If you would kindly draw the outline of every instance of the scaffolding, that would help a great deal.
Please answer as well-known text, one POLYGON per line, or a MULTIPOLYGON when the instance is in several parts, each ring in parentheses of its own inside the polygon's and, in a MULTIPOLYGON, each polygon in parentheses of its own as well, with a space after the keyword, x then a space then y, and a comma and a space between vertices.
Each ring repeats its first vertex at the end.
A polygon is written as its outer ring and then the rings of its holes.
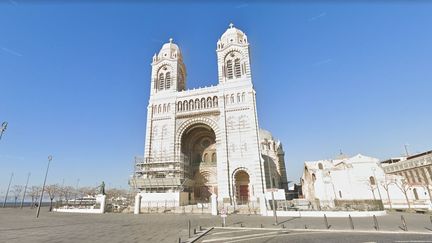
POLYGON ((193 185, 193 181, 188 178, 190 178, 189 159, 187 156, 182 155, 177 157, 172 158, 156 159, 151 157, 145 158, 137 156, 135 157, 134 172, 129 184, 135 188, 145 192, 168 192, 188 191, 193 185))

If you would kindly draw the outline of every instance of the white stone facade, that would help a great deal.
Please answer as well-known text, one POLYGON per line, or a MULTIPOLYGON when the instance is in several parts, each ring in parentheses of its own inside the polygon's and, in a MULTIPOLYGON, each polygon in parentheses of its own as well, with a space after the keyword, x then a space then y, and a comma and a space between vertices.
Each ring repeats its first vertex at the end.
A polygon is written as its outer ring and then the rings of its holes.
POLYGON ((342 156, 333 160, 322 160, 305 162, 304 171, 301 180, 304 198, 315 204, 319 201, 319 207, 326 208, 334 208, 336 200, 352 200, 382 200, 383 204, 385 208, 426 208, 431 209, 431 204, 425 188, 407 185, 402 176, 385 174, 383 169, 379 164, 378 159, 359 154, 350 158, 342 156), (418 192, 418 196, 414 195, 418 192))
MULTIPOLYGON (((219 82, 216 86, 186 90, 186 69, 179 47, 170 40, 152 59, 151 94, 148 107, 144 159, 137 163, 135 175, 130 182, 143 192, 162 193, 181 191, 190 193, 189 200, 209 200, 211 194, 216 194, 219 201, 239 203, 250 200, 265 192, 266 186, 264 161, 261 153, 255 91, 253 87, 250 67, 249 44, 247 37, 242 31, 230 25, 217 43, 218 77, 219 82)), ((276 187, 286 187, 286 175, 282 148, 279 141, 273 154, 275 163, 276 187)))

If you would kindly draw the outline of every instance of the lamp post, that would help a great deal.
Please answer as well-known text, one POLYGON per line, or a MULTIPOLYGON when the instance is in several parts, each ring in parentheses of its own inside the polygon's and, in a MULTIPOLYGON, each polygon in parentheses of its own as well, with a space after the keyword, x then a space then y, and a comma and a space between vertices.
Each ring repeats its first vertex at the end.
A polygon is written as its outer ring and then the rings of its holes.
MULTIPOLYGON (((268 149, 267 150, 266 148, 267 165, 269 176, 271 190, 272 202, 273 211, 274 221, 274 225, 278 225, 278 221, 277 217, 275 201, 274 196, 274 188, 273 181, 270 164, 268 152, 268 149)), ((268 143, 262 143, 268 146, 269 149, 269 145, 270 143, 266 142, 268 143)))
POLYGON ((39 202, 39 203, 36 216, 37 218, 39 217, 40 209, 42 202, 43 195, 46 182, 47 177, 50 164, 51 160, 52 162, 52 157, 50 154, 48 157, 48 163, 47 167, 44 181, 40 197, 39 202))
POLYGON ((11 183, 13 176, 14 173, 11 173, 11 176, 9 182, 7 191, 5 197, 3 205, 3 209, 5 207, 8 195, 10 188, 11 183))
POLYGON ((7 127, 8 123, 6 121, 2 123, 0 130, 0 141, 2 137, 2 136, 5 131, 7 127))
POLYGON ((23 208, 23 204, 25 199, 26 192, 28 185, 29 180, 31 173, 28 173, 27 179, 23 194, 20 207, 21 209, 23 208))

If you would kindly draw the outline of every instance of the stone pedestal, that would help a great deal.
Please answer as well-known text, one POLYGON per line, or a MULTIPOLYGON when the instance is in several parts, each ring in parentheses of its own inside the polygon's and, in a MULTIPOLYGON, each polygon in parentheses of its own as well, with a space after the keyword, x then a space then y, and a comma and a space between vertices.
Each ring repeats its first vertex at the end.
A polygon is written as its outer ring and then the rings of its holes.
POLYGON ((100 203, 100 213, 105 213, 106 197, 106 195, 101 194, 97 194, 99 195, 96 195, 96 203, 100 203))
POLYGON ((260 208, 260 212, 262 216, 267 216, 267 208, 265 194, 261 194, 259 197, 260 208))
POLYGON ((214 215, 218 215, 218 209, 217 196, 214 194, 212 194, 211 197, 211 214, 214 215))
POLYGON ((140 214, 141 204, 141 197, 140 193, 136 193, 138 194, 135 196, 134 214, 140 214))

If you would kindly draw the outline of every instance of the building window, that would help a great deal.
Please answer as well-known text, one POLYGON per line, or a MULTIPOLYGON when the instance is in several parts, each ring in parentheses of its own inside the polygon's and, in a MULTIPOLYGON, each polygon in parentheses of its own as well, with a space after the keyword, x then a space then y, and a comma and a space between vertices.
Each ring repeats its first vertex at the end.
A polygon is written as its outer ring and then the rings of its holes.
POLYGON ((318 167, 320 170, 323 170, 323 166, 321 162, 320 164, 319 162, 318 167))
POLYGON ((210 161, 215 162, 217 161, 216 157, 216 153, 213 153, 212 156, 212 160, 210 161))
POLYGON ((371 185, 376 185, 375 178, 372 176, 370 176, 369 179, 371 185))
POLYGON ((238 59, 237 57, 234 62, 235 76, 236 78, 240 78, 241 76, 240 61, 239 57, 238 59))
POLYGON ((204 159, 203 160, 204 162, 208 162, 208 155, 206 152, 204 155, 204 159))
POLYGON ((342 194, 340 190, 339 193, 339 197, 342 198, 342 194))
POLYGON ((237 102, 240 103, 241 102, 240 93, 238 93, 237 96, 237 102))
POLYGON ((242 102, 245 102, 245 93, 243 91, 242 96, 242 102))
POLYGON ((170 73, 171 72, 167 72, 165 76, 165 83, 166 89, 170 89, 171 80, 170 73))
POLYGON ((419 200, 418 193, 416 188, 414 188, 413 191, 415 199, 415 200, 419 200))
POLYGON ((227 74, 227 78, 230 79, 234 78, 233 77, 233 71, 232 60, 228 60, 226 63, 227 74))
POLYGON ((163 90, 164 88, 164 75, 165 74, 161 73, 159 75, 159 90, 163 90))
POLYGON ((234 94, 232 94, 230 98, 230 102, 232 103, 236 102, 234 100, 234 94))

